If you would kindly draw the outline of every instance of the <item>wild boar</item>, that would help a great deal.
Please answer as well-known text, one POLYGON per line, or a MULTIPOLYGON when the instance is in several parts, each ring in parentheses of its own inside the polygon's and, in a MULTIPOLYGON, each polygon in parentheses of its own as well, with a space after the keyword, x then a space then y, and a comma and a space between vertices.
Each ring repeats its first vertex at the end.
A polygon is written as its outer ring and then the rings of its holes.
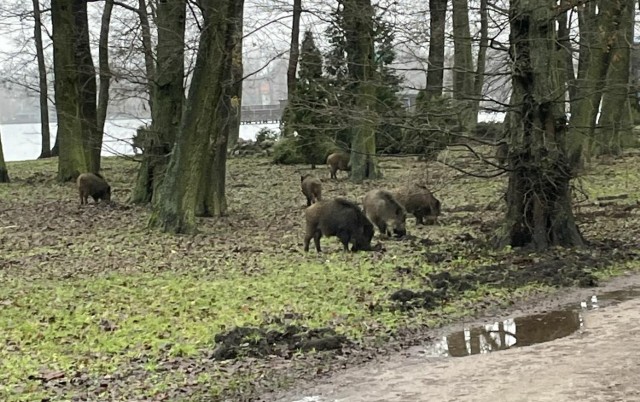
POLYGON ((336 152, 329 155, 326 162, 329 167, 331 176, 330 177, 337 180, 337 174, 336 174, 338 170, 347 171, 347 172, 351 170, 350 161, 350 155, 343 152, 336 152))
POLYGON ((418 224, 425 224, 423 218, 427 218, 427 224, 432 224, 437 223, 437 218, 441 212, 441 203, 427 188, 419 186, 409 186, 394 190, 392 193, 396 200, 405 208, 406 212, 414 215, 418 224))
POLYGON ((83 173, 77 177, 77 183, 80 199, 80 204, 83 205, 88 203, 88 197, 91 196, 97 204, 98 200, 100 200, 107 202, 111 202, 111 188, 102 175, 91 173, 83 173))
POLYGON ((406 236, 406 210, 395 198, 389 191, 381 190, 371 190, 363 197, 363 208, 365 213, 369 220, 379 228, 381 234, 391 236, 392 232, 398 237, 406 236))
POLYGON ((343 243, 344 251, 348 251, 348 246, 351 241, 352 245, 352 251, 371 250, 371 242, 374 232, 373 226, 360 208, 354 203, 342 198, 337 198, 330 200, 322 200, 310 206, 305 210, 306 225, 306 233, 304 241, 304 251, 308 253, 310 241, 313 237, 317 252, 321 252, 320 239, 323 236, 336 236, 343 243))
POLYGON ((303 193, 307 199, 307 206, 310 206, 311 204, 322 200, 322 184, 319 179, 307 174, 301 176, 301 189, 303 193))

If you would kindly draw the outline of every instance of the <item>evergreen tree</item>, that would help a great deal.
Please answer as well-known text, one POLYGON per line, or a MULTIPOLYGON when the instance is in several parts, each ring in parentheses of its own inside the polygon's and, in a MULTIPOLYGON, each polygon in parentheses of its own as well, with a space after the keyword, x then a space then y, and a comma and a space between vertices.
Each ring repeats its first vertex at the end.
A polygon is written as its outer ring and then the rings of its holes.
MULTIPOLYGON (((376 128, 376 142, 378 151, 387 152, 397 151, 402 133, 398 123, 402 121, 404 112, 398 95, 401 79, 390 66, 395 61, 396 55, 393 45, 395 39, 392 25, 384 20, 381 15, 376 15, 373 20, 375 53, 374 62, 375 73, 373 78, 375 89, 375 111, 380 118, 380 122, 376 128)), ((336 133, 336 139, 346 143, 350 142, 350 125, 348 121, 353 107, 356 101, 355 96, 358 83, 349 79, 347 61, 348 43, 345 30, 345 22, 343 12, 344 6, 341 0, 338 6, 331 14, 332 24, 325 33, 328 38, 330 49, 325 56, 327 75, 327 89, 330 93, 329 102, 332 111, 330 121, 332 132, 336 133)))
POLYGON ((326 113, 326 96, 323 86, 323 60, 322 55, 316 45, 311 31, 306 31, 302 42, 299 63, 299 75, 296 87, 296 92, 292 98, 292 102, 288 115, 288 121, 284 124, 290 124, 291 131, 297 132, 296 143, 305 161, 315 168, 315 164, 324 163, 327 151, 324 124, 326 113))

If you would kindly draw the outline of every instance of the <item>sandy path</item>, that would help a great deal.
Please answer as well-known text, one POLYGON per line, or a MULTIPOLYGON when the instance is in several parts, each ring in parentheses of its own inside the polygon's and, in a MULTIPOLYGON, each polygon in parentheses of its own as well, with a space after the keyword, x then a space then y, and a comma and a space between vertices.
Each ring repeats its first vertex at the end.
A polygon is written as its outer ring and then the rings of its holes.
POLYGON ((282 402, 299 401, 338 402, 485 401, 640 401, 640 343, 636 337, 640 334, 640 300, 636 299, 584 313, 584 327, 582 331, 561 339, 533 346, 459 358, 394 357, 390 361, 351 369, 334 376, 329 383, 316 386, 299 395, 278 400, 282 402))

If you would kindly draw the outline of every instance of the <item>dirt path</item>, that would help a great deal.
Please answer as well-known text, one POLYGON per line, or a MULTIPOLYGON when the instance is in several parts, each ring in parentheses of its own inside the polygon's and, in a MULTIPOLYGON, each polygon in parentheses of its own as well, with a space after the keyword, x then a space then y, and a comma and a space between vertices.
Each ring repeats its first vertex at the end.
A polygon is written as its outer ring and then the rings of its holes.
POLYGON ((532 346, 459 358, 428 358, 412 354, 408 357, 396 356, 387 361, 350 369, 334 376, 324 383, 282 398, 278 402, 366 402, 459 401, 640 401, 640 343, 636 337, 640 334, 640 299, 634 299, 583 313, 584 325, 581 330, 567 337, 532 346))

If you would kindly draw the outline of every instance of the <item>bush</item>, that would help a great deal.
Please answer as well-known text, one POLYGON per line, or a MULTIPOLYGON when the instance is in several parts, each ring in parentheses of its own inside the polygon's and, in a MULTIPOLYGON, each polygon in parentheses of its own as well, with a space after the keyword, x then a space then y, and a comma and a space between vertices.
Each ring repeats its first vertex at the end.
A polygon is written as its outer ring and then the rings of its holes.
POLYGON ((291 165, 294 164, 301 164, 305 162, 305 157, 301 153, 296 137, 285 137, 287 138, 282 138, 277 142, 273 148, 273 162, 277 164, 291 165))
POLYGON ((273 162, 277 164, 291 165, 296 164, 325 164, 327 156, 342 149, 328 138, 320 140, 317 146, 317 151, 310 157, 304 154, 302 145, 300 143, 302 138, 298 137, 291 137, 281 138, 276 143, 273 149, 273 162))
POLYGON ((255 142, 259 144, 267 140, 271 140, 275 141, 279 138, 279 134, 277 131, 270 129, 266 127, 264 127, 260 129, 256 135, 256 139, 255 142))

